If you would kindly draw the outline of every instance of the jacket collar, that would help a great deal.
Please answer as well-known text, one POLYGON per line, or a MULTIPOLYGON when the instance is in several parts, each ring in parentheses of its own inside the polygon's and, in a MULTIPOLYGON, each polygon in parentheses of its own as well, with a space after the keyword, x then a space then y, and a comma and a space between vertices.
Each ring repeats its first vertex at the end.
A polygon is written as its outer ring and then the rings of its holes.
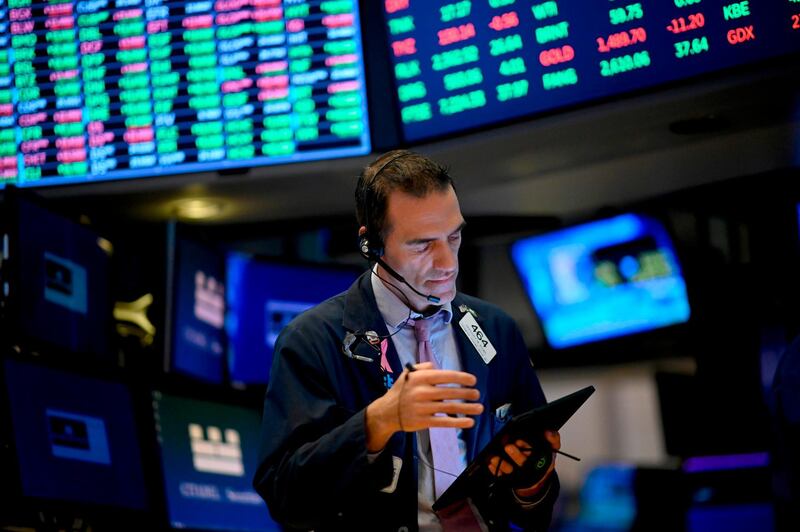
MULTIPOLYGON (((361 275, 345 294, 345 303, 342 320, 342 325, 345 330, 355 334, 359 340, 353 343, 351 350, 354 354, 371 359, 372 363, 363 361, 358 363, 368 366, 370 372, 374 372, 379 381, 382 374, 381 342, 377 341, 373 343, 369 341, 370 337, 385 338, 389 336, 386 325, 378 309, 370 279, 371 273, 367 271, 361 275)), ((402 370, 401 364, 393 342, 386 340, 386 361, 389 365, 395 378, 402 370)))
MULTIPOLYGON (((388 330, 378 309, 371 283, 371 275, 368 270, 360 276, 356 282, 346 291, 342 325, 346 330, 357 333, 364 333, 368 331, 374 331, 380 336, 388 336, 388 330)), ((455 330, 456 341, 461 355, 462 366, 464 370, 475 375, 478 379, 478 387, 482 390, 486 382, 487 366, 460 326, 460 322, 471 309, 462 294, 457 294, 452 303, 452 323, 455 330)), ((474 314, 478 323, 481 324, 483 320, 481 316, 474 314)))
POLYGON ((371 272, 366 270, 348 290, 345 295, 345 303, 342 322, 342 326, 347 330, 352 332, 361 333, 368 331, 374 331, 384 337, 387 333, 386 327, 378 310, 370 280, 371 272))

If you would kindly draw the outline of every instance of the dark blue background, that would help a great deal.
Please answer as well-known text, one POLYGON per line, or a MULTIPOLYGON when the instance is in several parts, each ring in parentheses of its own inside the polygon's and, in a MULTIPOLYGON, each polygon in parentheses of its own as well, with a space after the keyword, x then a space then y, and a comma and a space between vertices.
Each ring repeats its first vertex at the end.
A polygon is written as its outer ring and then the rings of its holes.
POLYGON ((33 203, 20 199, 18 203, 19 209, 16 258, 12 253, 11 260, 16 259, 19 270, 19 285, 12 285, 19 303, 18 321, 23 333, 42 342, 80 353, 88 353, 102 357, 108 356, 108 337, 111 308, 109 282, 110 257, 98 245, 98 235, 89 229, 51 212, 33 203), (87 305, 85 314, 70 309, 45 299, 46 266, 45 252, 73 262, 86 269, 86 289, 87 305))

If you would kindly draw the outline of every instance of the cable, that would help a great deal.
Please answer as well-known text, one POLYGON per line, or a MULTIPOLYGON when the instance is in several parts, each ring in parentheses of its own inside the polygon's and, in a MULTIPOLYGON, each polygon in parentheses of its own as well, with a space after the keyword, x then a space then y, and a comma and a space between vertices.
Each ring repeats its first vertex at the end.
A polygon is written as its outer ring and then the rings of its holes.
MULTIPOLYGON (((389 281, 377 273, 374 268, 370 268, 370 274, 375 276, 380 280, 386 284, 393 287, 398 293, 409 310, 408 315, 402 323, 396 326, 394 324, 389 326, 395 328, 394 332, 392 332, 386 335, 378 335, 377 332, 374 336, 370 334, 369 337, 378 339, 380 341, 391 338, 405 328, 411 320, 413 312, 410 300, 402 290, 395 284, 389 281)), ((354 335, 357 339, 367 338, 367 334, 363 332, 355 332, 354 335)), ((374 351, 379 352, 380 348, 368 341, 367 342, 374 351)))

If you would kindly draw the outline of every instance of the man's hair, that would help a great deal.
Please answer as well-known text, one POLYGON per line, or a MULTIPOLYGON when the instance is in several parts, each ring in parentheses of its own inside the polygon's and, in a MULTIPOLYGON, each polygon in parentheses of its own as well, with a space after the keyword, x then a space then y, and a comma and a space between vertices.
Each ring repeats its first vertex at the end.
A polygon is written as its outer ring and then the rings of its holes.
POLYGON ((359 177, 355 192, 356 216, 359 226, 365 226, 372 246, 381 246, 384 238, 390 229, 386 223, 387 200, 391 192, 398 190, 421 199, 432 192, 442 192, 455 185, 446 168, 427 157, 407 150, 393 150, 380 156, 363 170, 359 177))

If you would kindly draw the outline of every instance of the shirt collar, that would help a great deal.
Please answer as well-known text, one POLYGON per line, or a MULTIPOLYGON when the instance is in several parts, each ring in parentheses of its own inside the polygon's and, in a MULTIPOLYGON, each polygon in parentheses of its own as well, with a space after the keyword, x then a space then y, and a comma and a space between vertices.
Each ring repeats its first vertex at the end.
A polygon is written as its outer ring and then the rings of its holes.
MULTIPOLYGON (((409 317, 409 307, 391 290, 377 277, 377 263, 373 268, 373 272, 371 276, 371 282, 376 303, 379 311, 387 325, 396 329, 404 324, 409 317)), ((452 307, 450 302, 441 306, 441 308, 432 316, 441 315, 442 319, 445 324, 449 324, 452 318, 452 307)), ((421 314, 411 309, 411 319, 421 318, 421 314)))

